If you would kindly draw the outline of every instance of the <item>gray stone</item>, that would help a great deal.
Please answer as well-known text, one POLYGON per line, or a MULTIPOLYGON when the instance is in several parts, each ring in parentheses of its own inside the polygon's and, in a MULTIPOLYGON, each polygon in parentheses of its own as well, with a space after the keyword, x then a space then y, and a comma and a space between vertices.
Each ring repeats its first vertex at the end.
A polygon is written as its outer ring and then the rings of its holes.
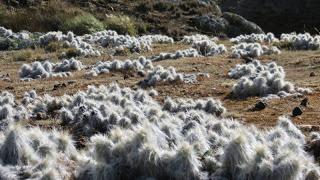
POLYGON ((310 75, 310 77, 312 77, 316 76, 315 72, 311 72, 310 75))
POLYGON ((195 26, 203 31, 207 32, 220 33, 225 31, 227 26, 229 25, 227 21, 223 18, 215 16, 206 15, 204 16, 198 16, 192 19, 193 22, 195 26))
POLYGON ((218 35, 224 34, 230 37, 238 36, 239 35, 243 34, 260 33, 264 33, 260 27, 254 23, 249 21, 242 17, 236 14, 227 12, 228 13, 223 13, 222 16, 206 15, 201 16, 197 16, 192 19, 192 23, 199 29, 204 32, 211 33, 218 35))
POLYGON ((307 97, 305 98, 301 101, 300 105, 306 107, 309 105, 309 101, 307 97))
POLYGON ((227 12, 225 14, 224 12, 222 16, 229 24, 229 26, 227 26, 226 32, 228 35, 229 36, 237 36, 242 34, 246 34, 257 33, 257 34, 264 33, 262 29, 256 24, 247 20, 241 16, 233 13, 227 12))

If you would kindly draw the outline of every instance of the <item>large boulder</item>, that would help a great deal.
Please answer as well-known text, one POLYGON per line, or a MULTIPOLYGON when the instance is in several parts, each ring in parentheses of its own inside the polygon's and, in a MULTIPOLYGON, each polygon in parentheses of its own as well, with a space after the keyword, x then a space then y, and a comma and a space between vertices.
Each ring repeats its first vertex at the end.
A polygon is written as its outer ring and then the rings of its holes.
POLYGON ((213 32, 211 33, 217 34, 225 31, 229 25, 229 23, 223 18, 211 15, 205 15, 203 16, 197 16, 192 19, 193 24, 199 29, 202 31, 209 32, 213 32))
POLYGON ((242 17, 236 14, 228 12, 222 14, 222 16, 215 16, 211 15, 197 16, 192 19, 192 23, 200 30, 208 33, 212 33, 218 35, 224 34, 228 36, 228 37, 232 37, 237 36, 241 34, 262 33, 263 33, 263 31, 259 26, 254 23, 249 21, 242 17))
POLYGON ((226 32, 228 35, 229 36, 237 36, 241 34, 261 33, 263 33, 263 30, 256 24, 247 20, 241 16, 233 13, 226 12, 225 14, 224 12, 222 17, 228 22, 229 22, 229 26, 227 26, 226 32))

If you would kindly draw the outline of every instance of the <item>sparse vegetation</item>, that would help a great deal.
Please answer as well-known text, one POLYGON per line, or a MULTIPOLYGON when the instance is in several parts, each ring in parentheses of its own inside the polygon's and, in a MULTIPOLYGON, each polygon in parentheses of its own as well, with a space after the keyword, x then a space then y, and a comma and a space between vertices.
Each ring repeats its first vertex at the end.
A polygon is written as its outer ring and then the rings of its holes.
POLYGON ((22 50, 20 51, 15 52, 13 57, 13 61, 25 61, 27 62, 33 60, 31 59, 32 57, 33 52, 30 50, 22 50))
POLYGON ((128 16, 124 15, 111 15, 105 18, 107 19, 103 20, 107 30, 108 29, 113 30, 120 34, 123 34, 136 35, 138 31, 135 24, 132 19, 128 16))
POLYGON ((67 48, 65 52, 65 57, 63 58, 70 58, 79 56, 79 53, 76 48, 67 48))
POLYGON ((102 31, 104 28, 103 23, 101 22, 92 15, 87 13, 82 13, 84 14, 81 14, 66 20, 63 24, 61 29, 65 31, 65 32, 70 31, 74 32, 76 34, 80 35, 93 33, 98 31, 102 31))
POLYGON ((55 41, 51 42, 45 47, 45 49, 48 53, 49 52, 56 52, 61 49, 63 48, 63 43, 55 41))
POLYGON ((280 49, 295 50, 295 48, 293 42, 286 42, 281 41, 273 43, 273 45, 280 49))
POLYGON ((103 29, 103 24, 92 15, 92 14, 74 6, 70 6, 67 2, 60 0, 50 0, 42 6, 31 7, 25 8, 19 8, 15 11, 11 11, 2 7, 2 12, 0 15, 0 24, 15 31, 27 30, 33 32, 43 32, 63 30, 64 32, 72 31, 78 34, 82 34, 95 32, 103 29))

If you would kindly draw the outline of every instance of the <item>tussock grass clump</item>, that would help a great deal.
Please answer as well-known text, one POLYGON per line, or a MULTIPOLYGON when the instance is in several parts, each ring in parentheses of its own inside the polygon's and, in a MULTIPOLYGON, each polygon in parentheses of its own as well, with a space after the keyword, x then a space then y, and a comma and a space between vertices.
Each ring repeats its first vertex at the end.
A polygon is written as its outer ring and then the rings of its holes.
POLYGON ((20 105, 15 102, 15 97, 10 93, 6 91, 2 91, 0 94, 0 130, 2 131, 6 129, 7 127, 16 122, 20 121, 20 120, 29 118, 29 115, 26 108, 25 107, 20 105))
POLYGON ((161 66, 157 66, 151 71, 150 71, 145 79, 139 83, 142 87, 144 87, 155 86, 156 84, 167 83, 171 84, 182 83, 184 82, 184 75, 181 73, 177 73, 174 67, 165 68, 161 66))
POLYGON ((199 41, 195 41, 192 45, 192 47, 196 49, 199 53, 200 54, 204 56, 212 56, 225 53, 227 51, 226 47, 222 44, 217 45, 215 42, 208 40, 203 40, 199 41))
POLYGON ((174 102, 171 98, 167 98, 164 102, 163 109, 172 113, 185 112, 192 110, 201 110, 210 114, 212 114, 218 116, 219 116, 226 112, 226 110, 222 105, 220 101, 215 100, 211 99, 205 100, 196 100, 196 101, 189 99, 179 99, 175 101, 174 102))
POLYGON ((229 77, 233 78, 238 79, 245 76, 251 77, 252 76, 257 76, 260 72, 264 71, 268 71, 274 73, 278 72, 279 73, 283 74, 285 73, 283 68, 282 66, 278 66, 275 62, 268 63, 266 64, 262 64, 259 60, 255 60, 250 63, 246 64, 238 64, 233 68, 229 70, 228 75, 229 77))
MULTIPOLYGON (((186 83, 190 84, 195 83, 198 81, 198 77, 209 77, 209 74, 205 73, 193 73, 189 74, 183 73, 177 73, 175 68, 171 66, 167 68, 159 65, 152 69, 147 72, 147 74, 146 78, 138 83, 140 87, 144 88, 158 85, 171 84, 175 84, 186 83)), ((165 59, 169 57, 164 57, 165 59)), ((191 51, 194 52, 196 51, 191 51)))
POLYGON ((23 64, 21 68, 19 73, 22 80, 27 80, 43 78, 56 77, 62 77, 69 76, 71 75, 71 71, 76 71, 80 70, 84 67, 81 62, 73 58, 69 59, 65 59, 60 63, 52 63, 48 61, 42 62, 37 61, 32 63, 33 64, 23 64))
POLYGON ((70 137, 66 134, 55 131, 46 131, 35 128, 26 129, 19 127, 12 127, 7 130, 1 139, 0 152, 0 159, 3 166, 0 166, 0 171, 5 173, 1 173, 0 177, 13 178, 33 178, 37 179, 46 178, 52 179, 53 178, 62 179, 71 177, 72 173, 69 168, 71 162, 78 154, 70 137), (27 167, 29 168, 22 168, 27 167))
POLYGON ((281 52, 276 46, 272 46, 269 48, 268 46, 262 45, 258 43, 240 43, 242 44, 238 44, 231 47, 232 51, 231 56, 232 58, 251 57, 255 58, 264 55, 276 54, 280 54, 281 52))
POLYGON ((244 98, 252 96, 266 96, 272 94, 277 95, 281 97, 299 93, 305 94, 307 93, 311 93, 311 90, 307 88, 302 88, 296 87, 290 82, 286 81, 285 77, 285 73, 282 67, 273 62, 263 65, 257 60, 255 60, 251 63, 242 65, 238 65, 234 68, 229 71, 228 75, 233 78, 239 79, 237 83, 233 86, 232 90, 233 96, 240 98, 244 98))
POLYGON ((192 44, 196 42, 197 41, 202 41, 207 40, 215 42, 218 41, 218 38, 216 37, 211 38, 206 35, 199 34, 195 34, 195 35, 186 36, 185 35, 181 41, 182 43, 187 44, 192 44))
POLYGON ((274 34, 269 32, 270 33, 264 34, 259 34, 241 35, 230 39, 231 42, 236 44, 245 43, 266 43, 270 44, 279 42, 279 39, 274 36, 274 34))
POLYGON ((153 61, 160 61, 170 59, 174 59, 174 60, 186 57, 199 57, 200 55, 197 50, 193 48, 188 48, 190 49, 180 50, 179 50, 173 53, 161 53, 158 55, 153 56, 150 58, 152 62, 153 61))
POLYGON ((13 32, 11 29, 7 29, 3 27, 0 27, 0 50, 17 50, 29 48, 34 48, 36 45, 36 40, 35 42, 36 37, 35 35, 31 33, 26 31, 22 31, 17 33, 13 32))
POLYGON ((318 50, 320 47, 320 36, 318 35, 313 36, 309 33, 300 34, 292 33, 290 34, 281 34, 280 43, 279 45, 282 46, 289 47, 289 49, 300 50, 318 50))
POLYGON ((117 72, 115 71, 122 72, 140 72, 144 74, 145 74, 145 70, 152 69, 153 69, 153 65, 152 62, 144 57, 140 57, 139 59, 133 60, 128 60, 124 61, 116 60, 104 62, 97 62, 89 72, 87 72, 87 75, 92 76, 96 76, 99 74, 113 72, 117 72))
POLYGON ((49 48, 50 44, 58 43, 56 44, 62 43, 63 47, 76 50, 76 55, 91 56, 99 56, 101 55, 99 51, 95 49, 92 45, 84 41, 82 37, 80 36, 75 36, 73 32, 69 32, 66 34, 61 33, 63 32, 58 31, 56 32, 49 32, 39 37, 39 38, 38 42, 41 47, 49 48))

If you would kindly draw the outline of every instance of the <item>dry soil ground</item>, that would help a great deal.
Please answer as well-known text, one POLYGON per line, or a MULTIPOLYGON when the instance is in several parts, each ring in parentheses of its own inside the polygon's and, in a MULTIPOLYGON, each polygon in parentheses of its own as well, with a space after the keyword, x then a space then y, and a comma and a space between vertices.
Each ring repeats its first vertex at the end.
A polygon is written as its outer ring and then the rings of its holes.
MULTIPOLYGON (((291 97, 271 100, 266 109, 259 111, 251 111, 251 109, 259 99, 259 96, 241 100, 228 98, 232 87, 236 81, 227 77, 227 70, 244 61, 229 58, 227 54, 213 57, 193 58, 187 58, 176 60, 167 60, 154 63, 166 66, 174 66, 178 72, 204 72, 210 74, 210 78, 203 79, 195 84, 159 85, 154 87, 159 93, 158 101, 162 102, 167 95, 176 98, 180 97, 193 98, 201 98, 212 97, 221 100, 228 111, 228 116, 233 117, 245 123, 254 124, 262 128, 272 126, 276 123, 279 116, 286 115, 290 116, 294 107, 298 106, 304 97, 291 97)), ((65 94, 72 94, 80 90, 85 90, 88 85, 105 85, 116 82, 122 86, 134 88, 138 88, 137 84, 142 78, 134 74, 125 79, 123 73, 118 72, 100 75, 96 77, 88 79, 85 75, 86 70, 73 73, 73 76, 66 78, 55 78, 25 82, 20 81, 18 73, 20 66, 24 63, 29 63, 31 62, 17 61, 14 60, 15 55, 20 52, 13 51, 8 52, 0 52, 0 75, 10 74, 11 81, 6 81, 0 80, 0 91, 7 90, 15 94, 18 99, 22 97, 24 92, 34 89, 39 95, 47 94, 58 96, 65 94), (64 83, 67 87, 62 87, 54 90, 55 85, 64 83)), ((263 62, 269 62, 274 61, 278 64, 284 67, 288 80, 301 87, 308 87, 313 89, 313 93, 307 96, 310 102, 310 106, 306 108, 301 116, 292 119, 297 125, 306 126, 312 125, 317 129, 320 121, 320 51, 282 51, 282 55, 272 55, 259 58, 263 62), (316 76, 310 77, 310 72, 314 72, 316 76)), ((185 45, 176 44, 172 45, 156 45, 152 52, 148 52, 141 54, 148 56, 162 52, 173 52, 178 49, 184 49, 189 47, 185 45)), ((140 55, 133 54, 122 56, 111 57, 107 55, 95 58, 78 58, 86 65, 91 65, 100 60, 103 61, 114 59, 131 59, 140 55)), ((54 61, 58 61, 57 57, 57 53, 46 53, 43 49, 32 50, 32 57, 48 58, 54 61)), ((45 124, 50 124, 50 120, 44 120, 45 124)))

